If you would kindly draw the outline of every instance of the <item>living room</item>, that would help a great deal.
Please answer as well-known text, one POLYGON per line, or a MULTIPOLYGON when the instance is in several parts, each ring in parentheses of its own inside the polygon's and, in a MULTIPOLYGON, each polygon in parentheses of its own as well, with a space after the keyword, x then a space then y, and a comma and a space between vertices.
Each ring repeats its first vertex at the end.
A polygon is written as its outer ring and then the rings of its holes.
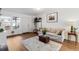
POLYGON ((79 43, 77 42, 79 42, 78 38, 79 26, 78 20, 79 10, 78 8, 0 8, 0 28, 1 28, 0 30, 1 34, 0 32, 1 37, 0 42, 1 42, 0 46, 1 44, 1 51, 77 51, 79 50, 78 46, 79 48, 79 43), (42 39, 42 40, 38 41, 35 39, 42 39), (44 38, 46 40, 43 40, 44 38))

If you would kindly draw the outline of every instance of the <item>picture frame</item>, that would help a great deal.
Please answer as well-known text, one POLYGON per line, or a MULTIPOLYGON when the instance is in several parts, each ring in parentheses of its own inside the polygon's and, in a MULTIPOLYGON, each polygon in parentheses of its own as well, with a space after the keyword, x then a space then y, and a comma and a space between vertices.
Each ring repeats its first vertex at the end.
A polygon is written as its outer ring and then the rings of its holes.
POLYGON ((57 22, 58 20, 58 12, 53 12, 55 13, 52 13, 48 15, 47 16, 47 21, 48 23, 57 22))

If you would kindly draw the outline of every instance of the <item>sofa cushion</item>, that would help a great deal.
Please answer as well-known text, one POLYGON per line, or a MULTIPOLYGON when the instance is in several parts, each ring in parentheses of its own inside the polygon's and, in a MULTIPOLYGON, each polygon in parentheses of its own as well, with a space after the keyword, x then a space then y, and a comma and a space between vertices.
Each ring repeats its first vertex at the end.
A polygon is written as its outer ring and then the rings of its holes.
POLYGON ((57 34, 61 33, 64 29, 65 28, 47 28, 47 31, 53 33, 57 34))
POLYGON ((63 42, 62 37, 62 35, 58 35, 53 33, 47 32, 47 34, 46 35, 52 40, 59 42, 63 42))
POLYGON ((47 32, 56 33, 56 31, 53 27, 53 29, 51 28, 46 29, 49 31, 47 32))

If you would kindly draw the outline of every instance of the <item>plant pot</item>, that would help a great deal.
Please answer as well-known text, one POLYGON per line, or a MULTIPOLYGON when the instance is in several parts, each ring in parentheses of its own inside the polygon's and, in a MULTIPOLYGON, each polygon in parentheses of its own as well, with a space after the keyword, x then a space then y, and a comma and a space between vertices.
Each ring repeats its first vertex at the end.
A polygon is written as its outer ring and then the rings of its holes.
POLYGON ((72 25, 71 27, 71 32, 75 31, 74 30, 74 27, 72 25))
POLYGON ((4 31, 1 27, 0 30, 0 32, 3 32, 4 31))
POLYGON ((43 32, 43 35, 47 34, 45 33, 47 32, 43 32))

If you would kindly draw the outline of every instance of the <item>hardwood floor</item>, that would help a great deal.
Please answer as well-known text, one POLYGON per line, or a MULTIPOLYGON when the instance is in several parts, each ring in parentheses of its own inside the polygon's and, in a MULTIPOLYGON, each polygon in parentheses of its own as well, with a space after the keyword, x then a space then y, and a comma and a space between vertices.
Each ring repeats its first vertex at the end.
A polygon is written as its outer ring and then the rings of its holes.
POLYGON ((61 51, 79 51, 79 44, 78 42, 75 46, 75 42, 71 41, 67 41, 66 39, 63 43, 63 45, 60 50, 61 51))
POLYGON ((32 33, 30 34, 29 32, 28 34, 16 35, 18 36, 10 37, 8 38, 7 43, 8 47, 10 51, 26 51, 29 50, 25 48, 21 43, 22 40, 35 36, 37 34, 32 33))
MULTIPOLYGON (((29 50, 25 48, 21 43, 22 40, 35 36, 37 35, 33 33, 28 33, 29 34, 16 35, 18 36, 10 37, 8 38, 7 43, 8 47, 10 51, 27 51, 29 50)), ((70 42, 66 40, 63 42, 63 45, 60 50, 61 51, 79 51, 79 42, 75 47, 75 43, 74 42, 70 42)))

